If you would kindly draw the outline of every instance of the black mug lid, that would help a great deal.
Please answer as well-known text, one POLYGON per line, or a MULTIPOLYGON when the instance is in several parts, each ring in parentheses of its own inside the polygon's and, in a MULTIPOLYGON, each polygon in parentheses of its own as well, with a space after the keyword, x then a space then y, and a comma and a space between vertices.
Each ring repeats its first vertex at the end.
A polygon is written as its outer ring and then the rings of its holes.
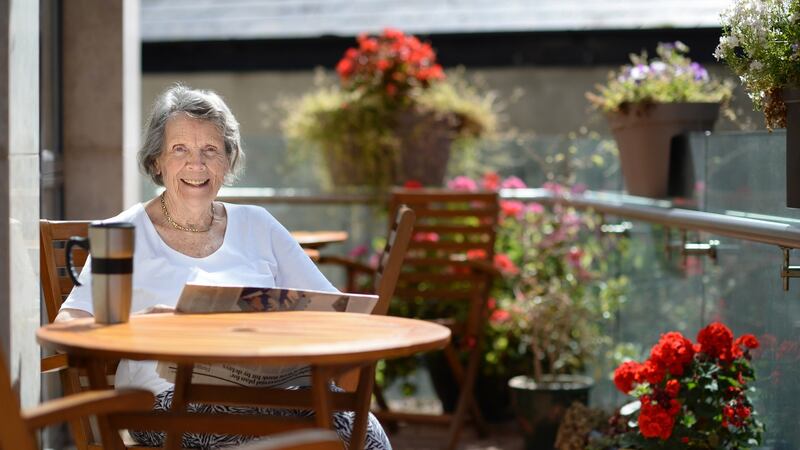
POLYGON ((112 222, 98 221, 94 221, 90 223, 90 227, 96 228, 123 229, 134 229, 135 227, 133 223, 127 222, 112 222))

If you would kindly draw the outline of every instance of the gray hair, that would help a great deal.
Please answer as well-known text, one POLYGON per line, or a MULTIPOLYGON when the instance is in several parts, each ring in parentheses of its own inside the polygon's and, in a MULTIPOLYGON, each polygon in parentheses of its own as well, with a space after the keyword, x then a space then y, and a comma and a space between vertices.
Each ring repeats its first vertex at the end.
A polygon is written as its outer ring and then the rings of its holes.
POLYGON ((239 123, 221 97, 213 91, 193 89, 181 84, 175 84, 162 93, 156 100, 147 122, 142 146, 138 153, 138 159, 140 167, 157 185, 163 186, 163 179, 161 174, 157 173, 155 164, 164 149, 165 129, 168 120, 176 114, 185 114, 193 118, 204 120, 214 123, 222 135, 224 141, 225 153, 229 163, 229 170, 225 177, 225 184, 231 184, 242 171, 244 166, 244 152, 241 146, 239 123))

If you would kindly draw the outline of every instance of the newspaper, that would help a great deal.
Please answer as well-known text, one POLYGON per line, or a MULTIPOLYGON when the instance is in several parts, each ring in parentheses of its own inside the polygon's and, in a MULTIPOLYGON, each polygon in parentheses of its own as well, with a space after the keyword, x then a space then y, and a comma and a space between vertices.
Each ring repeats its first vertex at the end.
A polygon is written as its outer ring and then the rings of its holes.
MULTIPOLYGON (((176 313, 262 312, 283 311, 320 311, 370 313, 377 303, 378 297, 373 295, 338 293, 280 288, 257 288, 237 286, 213 286, 189 282, 185 285, 176 307, 176 313)), ((310 385, 310 369, 306 366, 254 366, 222 364, 218 365, 194 364, 192 383, 204 384, 271 387, 281 388, 310 385)), ((156 370, 159 376, 174 384, 177 365, 171 362, 158 362, 156 370)))

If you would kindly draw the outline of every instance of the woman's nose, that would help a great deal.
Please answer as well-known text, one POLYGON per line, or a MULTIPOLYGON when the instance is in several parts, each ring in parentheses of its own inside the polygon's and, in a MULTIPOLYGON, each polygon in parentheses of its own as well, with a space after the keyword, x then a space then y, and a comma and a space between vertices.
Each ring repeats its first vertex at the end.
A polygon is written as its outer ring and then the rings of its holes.
POLYGON ((205 160, 201 152, 197 151, 189 152, 189 156, 187 160, 187 167, 194 169, 205 169, 205 160))

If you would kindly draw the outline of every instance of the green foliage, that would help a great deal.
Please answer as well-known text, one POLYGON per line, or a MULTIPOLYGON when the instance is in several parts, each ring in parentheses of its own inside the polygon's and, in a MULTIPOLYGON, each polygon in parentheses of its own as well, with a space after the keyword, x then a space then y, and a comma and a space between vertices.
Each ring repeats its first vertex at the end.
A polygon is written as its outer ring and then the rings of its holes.
POLYGON ((791 86, 800 87, 800 0, 739 0, 721 15, 723 32, 714 54, 718 60, 722 60, 738 75, 754 105, 755 109, 764 111, 768 129, 786 126, 786 110, 779 91, 784 87, 791 86))
POLYGON ((452 135, 455 149, 474 145, 476 139, 491 135, 497 127, 497 105, 493 93, 482 93, 465 81, 459 73, 450 74, 447 79, 435 61, 435 55, 429 45, 388 29, 388 39, 385 34, 379 38, 359 37, 361 48, 350 48, 336 68, 341 79, 338 84, 324 77, 318 78, 316 90, 296 99, 285 100, 283 107, 286 112, 282 127, 291 151, 297 153, 320 152, 328 164, 332 161, 359 161, 351 168, 363 175, 353 177, 355 182, 381 187, 397 181, 392 169, 400 159, 407 135, 424 132, 428 128, 444 128, 452 135), (420 52, 417 60, 425 62, 424 67, 417 67, 408 60, 408 52, 420 52), (410 116, 418 118, 411 133, 402 126, 403 120, 410 116))
MULTIPOLYGON (((542 374, 578 373, 584 370, 602 345, 609 342, 603 328, 613 319, 613 314, 624 300, 628 282, 627 277, 614 275, 615 256, 619 256, 627 246, 625 237, 614 237, 600 232, 601 218, 598 214, 555 205, 549 208, 536 204, 523 205, 507 200, 503 206, 504 215, 498 235, 496 251, 499 258, 508 258, 505 281, 496 285, 494 292, 496 303, 489 320, 488 338, 489 346, 496 349, 499 356, 491 358, 492 352, 487 353, 484 371, 500 373, 511 371, 529 373, 538 379, 542 374)), ((552 182, 544 186, 556 195, 566 194, 565 188, 552 182)))
POLYGON ((648 61, 647 53, 643 51, 640 55, 630 54, 631 64, 622 66, 619 71, 610 73, 607 85, 597 85, 597 93, 587 93, 587 97, 595 108, 605 112, 624 111, 628 105, 639 103, 708 102, 725 102, 731 97, 732 88, 729 83, 720 82, 711 78, 706 70, 696 62, 692 62, 686 55, 690 49, 680 41, 674 43, 659 43, 657 47, 657 57, 648 61))

